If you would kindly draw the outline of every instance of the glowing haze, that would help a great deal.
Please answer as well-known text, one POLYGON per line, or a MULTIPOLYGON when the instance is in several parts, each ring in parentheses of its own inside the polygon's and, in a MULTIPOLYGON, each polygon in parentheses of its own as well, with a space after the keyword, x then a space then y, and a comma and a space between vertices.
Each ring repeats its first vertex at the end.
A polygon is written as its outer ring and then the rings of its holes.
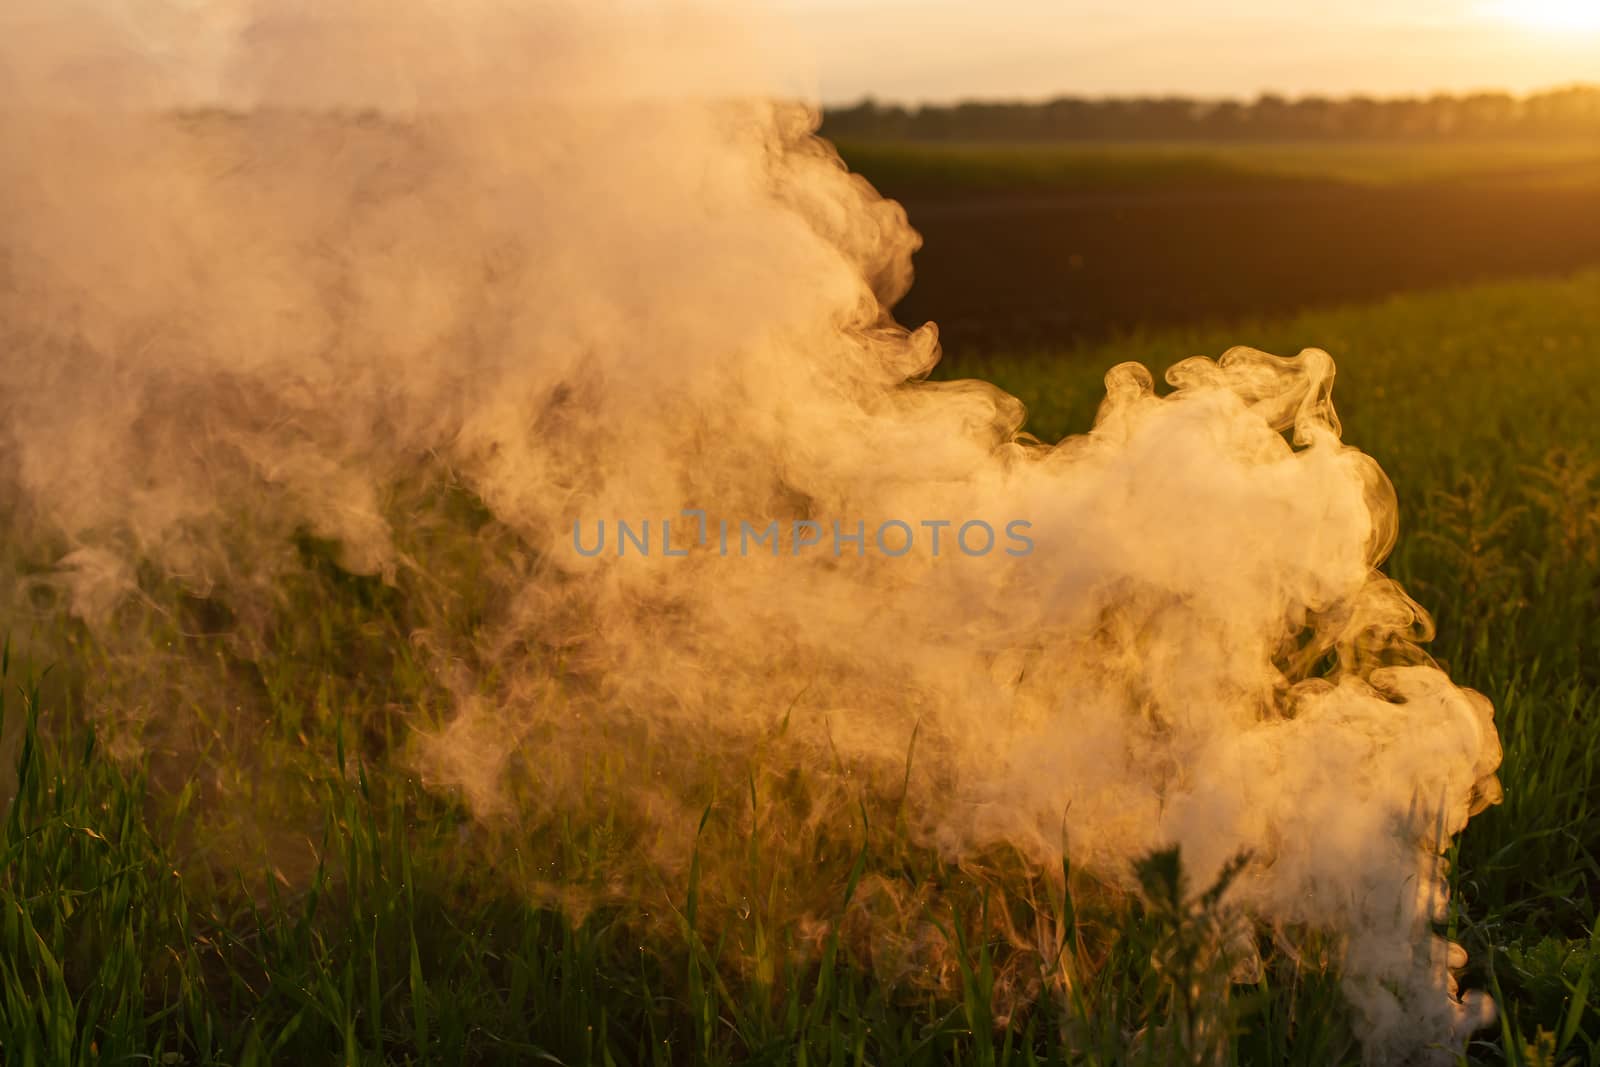
POLYGON ((850 839, 859 811, 890 795, 913 841, 959 864, 1006 847, 1043 878, 1061 870, 1061 850, 1109 885, 1128 887, 1136 859, 1176 843, 1199 884, 1248 852, 1230 899, 1269 931, 1330 934, 1374 1059, 1456 1042, 1491 1009, 1453 998, 1458 953, 1430 931, 1446 901, 1440 849, 1497 790, 1498 744, 1485 699, 1458 688, 1418 650, 1427 616, 1376 570, 1395 536, 1395 500, 1375 463, 1339 440, 1326 354, 1283 359, 1247 350, 1177 363, 1161 396, 1142 366, 1114 367, 1094 431, 1050 448, 1020 434, 1021 405, 984 383, 926 383, 937 335, 900 328, 884 310, 908 287, 917 238, 898 205, 881 200, 812 134, 816 114, 769 98, 801 70, 764 29, 707 9, 477 4, 273 4, 222 11, 136 5, 120 17, 55 1, 8 8, 0 226, 0 493, 11 556, 0 605, 19 618, 55 588, 66 611, 126 664, 148 664, 148 689, 90 682, 87 700, 123 750, 253 706, 239 677, 149 638, 173 589, 225 608, 229 657, 267 657, 309 534, 333 544, 346 572, 379 576, 418 601, 415 641, 451 708, 392 757, 505 830, 609 809, 628 842, 590 894, 642 893, 640 871, 680 886, 707 797, 748 789, 791 820, 765 847, 799 870, 820 834, 850 839), (685 510, 758 523, 1028 522, 1032 553, 793 551, 724 555, 708 542, 680 556, 574 552, 573 524, 679 518, 685 510), (250 114, 165 112, 204 86, 250 114), (489 592, 470 623, 455 608, 464 581, 489 592), (466 493, 470 516, 439 506, 430 484, 466 493), (329 113, 370 102, 384 115, 329 113))
POLYGON ((1590 0, 1352 0, 1335 4, 1295 4, 1272 0, 1223 0, 1202 4, 1173 0, 1131 4, 1089 0, 997 0, 983 5, 954 0, 781 0, 782 13, 818 51, 816 89, 827 103, 850 103, 864 96, 903 103, 1089 95, 1253 96, 1259 93, 1406 95, 1498 89, 1523 92, 1600 78, 1600 9, 1590 0))

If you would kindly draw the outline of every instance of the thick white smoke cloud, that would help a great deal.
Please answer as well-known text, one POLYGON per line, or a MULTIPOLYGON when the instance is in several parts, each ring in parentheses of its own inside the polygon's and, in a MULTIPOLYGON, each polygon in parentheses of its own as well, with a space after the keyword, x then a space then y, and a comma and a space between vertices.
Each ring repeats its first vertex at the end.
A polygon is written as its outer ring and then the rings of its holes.
POLYGON ((772 102, 791 74, 772 36, 722 12, 626 5, 340 4, 243 6, 7 4, 0 34, 7 102, 0 105, 0 480, 15 560, 0 605, 21 618, 41 580, 61 587, 67 608, 111 639, 150 580, 225 602, 241 630, 266 641, 299 530, 336 542, 347 570, 393 577, 422 568, 396 503, 419 470, 444 471, 484 506, 486 527, 469 540, 494 608, 470 633, 418 633, 456 704, 448 726, 422 739, 413 757, 433 786, 461 790, 484 815, 576 811, 596 755, 659 768, 633 782, 628 803, 659 834, 633 860, 681 871, 706 769, 769 746, 781 721, 787 762, 844 765, 864 783, 899 782, 914 730, 919 740, 904 803, 911 834, 956 860, 1007 844, 1050 872, 1067 840, 1075 863, 1116 884, 1148 851, 1177 843, 1199 882, 1249 851, 1234 898, 1263 924, 1320 928, 1343 939, 1346 984, 1375 1058, 1456 1040, 1489 1009, 1452 1001, 1449 947, 1428 928, 1444 901, 1439 849, 1493 793, 1499 750, 1486 701, 1455 686, 1414 648, 1427 617, 1374 569, 1393 542, 1394 500, 1375 463, 1339 442, 1325 354, 1285 360, 1246 350, 1178 364, 1162 397, 1139 366, 1114 368, 1095 430, 1050 449, 1019 435, 1020 405, 985 384, 920 382, 938 356, 933 331, 905 332, 883 310, 907 288, 917 238, 901 211, 843 169, 804 108, 772 102), (651 551, 617 555, 618 520, 650 530, 651 551), (742 528, 777 521, 782 544, 741 552, 742 528), (996 534, 990 551, 963 552, 959 527, 981 520, 996 534), (209 100, 249 111, 194 111, 209 100))

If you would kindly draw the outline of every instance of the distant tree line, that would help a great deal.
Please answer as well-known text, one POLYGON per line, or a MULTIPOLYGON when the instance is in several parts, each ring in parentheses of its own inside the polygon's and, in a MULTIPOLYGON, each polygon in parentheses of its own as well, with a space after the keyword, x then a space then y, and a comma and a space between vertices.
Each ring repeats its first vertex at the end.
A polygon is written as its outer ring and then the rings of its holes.
POLYGON ((1600 85, 1575 85, 1520 97, 1500 92, 1389 98, 1261 95, 1252 101, 1195 99, 1184 97, 1086 98, 1064 97, 1041 102, 969 102, 911 107, 880 104, 869 98, 855 105, 825 111, 823 133, 834 139, 893 139, 934 141, 1213 140, 1422 139, 1454 139, 1571 136, 1600 138, 1600 85))

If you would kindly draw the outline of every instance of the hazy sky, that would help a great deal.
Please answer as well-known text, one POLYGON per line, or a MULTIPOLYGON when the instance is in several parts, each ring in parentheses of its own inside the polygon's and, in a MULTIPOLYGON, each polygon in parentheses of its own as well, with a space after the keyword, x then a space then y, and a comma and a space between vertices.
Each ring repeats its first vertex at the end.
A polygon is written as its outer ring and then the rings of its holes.
POLYGON ((1600 82, 1600 0, 1337 0, 1321 4, 1292 0, 857 0, 778 0, 817 56, 820 95, 825 102, 853 101, 868 93, 884 101, 947 101, 956 99, 1176 92, 1199 95, 1253 95, 1261 91, 1390 94, 1503 87, 1517 92, 1577 81, 1600 82))

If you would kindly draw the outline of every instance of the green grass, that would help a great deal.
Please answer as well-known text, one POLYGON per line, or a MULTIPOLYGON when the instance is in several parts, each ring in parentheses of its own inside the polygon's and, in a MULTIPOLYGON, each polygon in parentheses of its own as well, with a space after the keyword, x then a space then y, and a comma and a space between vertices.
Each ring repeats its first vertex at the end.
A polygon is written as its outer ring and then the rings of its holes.
POLYGON ((1429 143, 1405 142, 1128 143, 1104 142, 1029 145, 845 140, 837 145, 850 166, 880 187, 896 193, 1078 192, 1255 186, 1263 183, 1309 181, 1371 186, 1454 180, 1513 180, 1534 186, 1600 184, 1600 148, 1592 142, 1552 141, 1429 143))
MULTIPOLYGON (((530 902, 528 888, 551 875, 581 887, 627 839, 606 813, 527 824, 483 822, 407 777, 399 706, 426 723, 446 706, 409 639, 424 588, 353 577, 333 566, 330 547, 305 542, 307 566, 267 649, 248 664, 261 702, 258 731, 245 739, 260 761, 220 779, 204 747, 157 749, 143 762, 111 759, 75 711, 95 686, 151 685, 162 665, 127 662, 79 633, 16 632, 17 641, 64 651, 49 668, 12 650, 0 666, 0 1057, 6 1064, 171 1063, 676 1063, 1337 1064, 1360 1060, 1335 975, 1271 952, 1259 978, 1239 984, 1206 948, 1226 914, 1184 885, 1176 856, 1151 857, 1133 899, 1072 871, 1038 873, 1001 854, 955 871, 906 841, 889 805, 867 797, 848 835, 807 839, 808 871, 778 869, 746 826, 787 833, 781 788, 752 756, 747 788, 716 794, 683 838, 734 864, 744 900, 709 891, 698 859, 684 880, 634 887, 626 903, 594 895, 576 922, 530 902), (913 984, 876 978, 860 931, 890 884, 913 887, 952 950, 950 971, 913 984), (1010 950, 994 931, 1001 919, 1056 931, 1048 962, 1010 950), (797 929, 787 897, 811 892, 813 927, 797 929)), ((1019 353, 962 366, 1022 396, 1042 437, 1088 428, 1107 366, 1127 358, 1159 366, 1242 342, 1282 353, 1317 344, 1335 354, 1346 439, 1376 456, 1397 484, 1403 536, 1389 568, 1439 619, 1434 652, 1459 680, 1492 697, 1505 747, 1505 802, 1474 819, 1452 855, 1456 891, 1448 932, 1471 952, 1466 984, 1492 990, 1505 1008, 1501 1028, 1471 1046, 1474 1062, 1594 1062, 1600 1054, 1600 975, 1595 975, 1600 847, 1600 272, 1564 281, 1492 285, 1259 324, 1138 336, 1077 352, 1019 353)), ((239 718, 205 702, 207 672, 242 671, 198 606, 175 603, 159 639, 179 652, 198 735, 230 743, 239 718)), ((428 569, 462 591, 481 586, 441 541, 428 569)), ((429 505, 470 527, 474 504, 445 489, 429 505)), ((470 596, 449 606, 465 627, 482 606, 470 596)), ((610 777, 642 769, 593 766, 598 795, 610 777)))

